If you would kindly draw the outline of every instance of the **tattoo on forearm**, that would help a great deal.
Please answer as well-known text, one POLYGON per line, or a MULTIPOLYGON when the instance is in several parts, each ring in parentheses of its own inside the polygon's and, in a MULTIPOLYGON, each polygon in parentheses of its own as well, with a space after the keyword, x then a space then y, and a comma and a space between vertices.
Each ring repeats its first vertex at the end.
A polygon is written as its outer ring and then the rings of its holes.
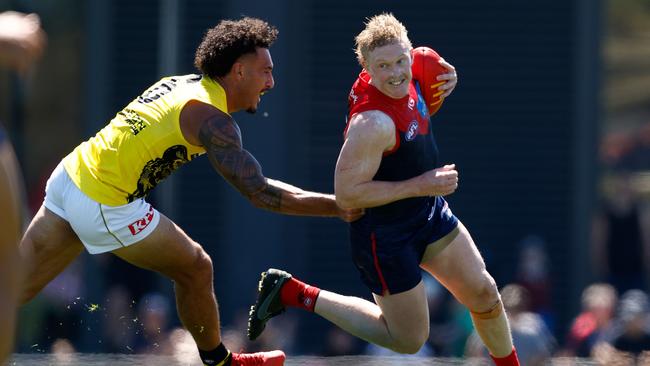
POLYGON ((268 209, 276 211, 280 211, 282 207, 282 190, 276 187, 267 184, 266 186, 255 198, 262 206, 268 209))
POLYGON ((261 167, 255 158, 246 150, 242 148, 241 133, 238 127, 230 117, 225 114, 213 117, 204 123, 199 132, 199 137, 212 164, 221 175, 238 190, 248 198, 265 208, 273 210, 281 210, 282 189, 268 185, 263 175, 261 167))

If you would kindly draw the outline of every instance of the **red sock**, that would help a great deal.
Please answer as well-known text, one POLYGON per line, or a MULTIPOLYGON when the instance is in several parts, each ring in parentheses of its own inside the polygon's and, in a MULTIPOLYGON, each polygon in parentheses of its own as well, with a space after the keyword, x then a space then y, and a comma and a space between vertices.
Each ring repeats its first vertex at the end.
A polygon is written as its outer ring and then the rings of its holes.
POLYGON ((306 310, 312 312, 314 311, 316 300, 320 292, 319 288, 308 285, 293 277, 282 286, 280 294, 282 303, 286 306, 298 307, 306 310))
POLYGON ((507 356, 502 358, 497 358, 491 355, 490 355, 493 360, 494 361, 496 366, 520 366, 520 365, 515 348, 513 345, 513 349, 510 355, 507 356))

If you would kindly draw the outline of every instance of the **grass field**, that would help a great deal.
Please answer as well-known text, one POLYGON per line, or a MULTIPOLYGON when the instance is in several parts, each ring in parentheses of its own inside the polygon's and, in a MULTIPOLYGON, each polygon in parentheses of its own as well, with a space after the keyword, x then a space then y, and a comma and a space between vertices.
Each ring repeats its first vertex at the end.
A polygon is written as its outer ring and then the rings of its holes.
MULTIPOLYGON (((171 356, 126 355, 116 354, 16 354, 7 365, 14 366, 96 366, 104 365, 117 366, 202 366, 199 360, 191 358, 186 360, 171 356)), ((381 357, 359 356, 326 357, 288 356, 285 366, 373 366, 377 365, 386 366, 432 366, 453 365, 488 366, 493 364, 486 361, 477 359, 421 358, 405 357, 381 357)), ((597 363, 583 359, 564 359, 555 359, 547 364, 553 366, 577 366, 598 365, 597 363)))

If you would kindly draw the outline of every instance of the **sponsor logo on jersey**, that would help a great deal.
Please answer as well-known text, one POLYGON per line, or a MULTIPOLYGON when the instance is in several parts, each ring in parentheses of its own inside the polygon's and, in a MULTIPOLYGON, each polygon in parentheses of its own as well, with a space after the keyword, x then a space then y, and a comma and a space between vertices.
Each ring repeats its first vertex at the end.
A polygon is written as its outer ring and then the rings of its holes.
POLYGON ((128 108, 126 108, 117 113, 122 117, 124 122, 130 126, 132 134, 136 135, 143 129, 148 126, 147 125, 143 118, 135 111, 128 108))
POLYGON ((136 235, 141 232, 150 224, 153 219, 154 215, 154 211, 153 207, 149 204, 149 210, 145 215, 145 216, 129 225, 128 226, 130 231, 132 235, 136 235))
POLYGON ((417 136, 418 132, 418 128, 419 126, 417 120, 412 120, 414 121, 411 121, 406 131, 405 136, 406 140, 408 141, 412 141, 417 136))
POLYGON ((352 99, 353 103, 353 104, 357 102, 358 98, 358 96, 354 94, 354 91, 353 88, 350 92, 349 97, 352 99))
POLYGON ((408 108, 411 110, 413 110, 415 106, 415 100, 413 98, 409 98, 408 104, 408 108))

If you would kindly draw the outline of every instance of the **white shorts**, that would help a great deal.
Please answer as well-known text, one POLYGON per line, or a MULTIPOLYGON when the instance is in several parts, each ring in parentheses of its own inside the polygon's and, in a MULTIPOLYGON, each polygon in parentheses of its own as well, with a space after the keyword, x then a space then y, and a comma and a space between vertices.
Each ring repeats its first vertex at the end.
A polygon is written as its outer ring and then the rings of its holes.
POLYGON ((122 206, 109 206, 96 202, 82 192, 69 177, 61 162, 53 172, 46 184, 44 206, 48 209, 68 222, 90 254, 95 254, 107 252, 134 244, 142 240, 152 233, 160 221, 160 213, 142 198, 122 206))

